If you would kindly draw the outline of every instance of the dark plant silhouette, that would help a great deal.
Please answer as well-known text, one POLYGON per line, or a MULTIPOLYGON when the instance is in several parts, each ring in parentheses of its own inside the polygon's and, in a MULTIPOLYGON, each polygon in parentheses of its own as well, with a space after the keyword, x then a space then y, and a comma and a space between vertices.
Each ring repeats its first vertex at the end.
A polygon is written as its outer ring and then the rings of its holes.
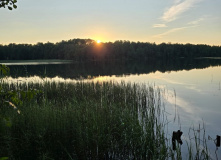
POLYGON ((172 137, 172 140, 173 150, 176 150, 176 141, 180 144, 182 145, 183 143, 181 139, 181 137, 183 133, 183 131, 182 133, 179 129, 176 133, 174 130, 172 137))

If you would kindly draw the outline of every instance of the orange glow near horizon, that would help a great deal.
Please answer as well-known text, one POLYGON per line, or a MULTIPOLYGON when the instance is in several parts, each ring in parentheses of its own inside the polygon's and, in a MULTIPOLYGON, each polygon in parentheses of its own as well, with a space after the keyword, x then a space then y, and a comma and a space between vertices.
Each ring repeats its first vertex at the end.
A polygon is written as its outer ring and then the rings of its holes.
POLYGON ((100 43, 102 42, 99 40, 97 40, 98 45, 100 43))

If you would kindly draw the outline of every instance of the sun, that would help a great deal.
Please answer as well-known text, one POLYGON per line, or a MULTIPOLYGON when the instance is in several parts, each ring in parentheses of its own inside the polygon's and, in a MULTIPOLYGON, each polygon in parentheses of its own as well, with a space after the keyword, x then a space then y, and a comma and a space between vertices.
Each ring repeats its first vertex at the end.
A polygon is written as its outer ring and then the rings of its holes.
POLYGON ((100 43, 102 42, 99 40, 97 40, 98 45, 100 43))

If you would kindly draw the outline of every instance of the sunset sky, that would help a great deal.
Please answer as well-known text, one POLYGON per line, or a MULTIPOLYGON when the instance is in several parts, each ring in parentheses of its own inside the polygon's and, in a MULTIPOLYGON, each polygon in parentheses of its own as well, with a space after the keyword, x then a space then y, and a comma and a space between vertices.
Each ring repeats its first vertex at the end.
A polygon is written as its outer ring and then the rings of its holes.
POLYGON ((189 43, 198 44, 221 45, 221 0, 64 0, 18 0, 17 4, 18 8, 12 11, 2 8, 0 10, 0 44, 19 43, 29 43, 34 44, 38 42, 57 42, 77 38, 90 38, 96 40, 100 40, 104 42, 119 40, 124 40, 157 43, 167 42, 176 43, 189 43))

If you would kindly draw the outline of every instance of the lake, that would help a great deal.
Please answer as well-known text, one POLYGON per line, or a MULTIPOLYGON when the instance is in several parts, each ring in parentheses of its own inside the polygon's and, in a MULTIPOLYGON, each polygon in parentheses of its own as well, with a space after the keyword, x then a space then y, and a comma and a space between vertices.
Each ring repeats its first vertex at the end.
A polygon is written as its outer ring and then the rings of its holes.
MULTIPOLYGON (((177 62, 143 62, 139 63, 129 62, 119 62, 110 63, 106 62, 98 63, 96 62, 84 64, 78 63, 51 63, 44 62, 43 64, 31 63, 22 63, 14 65, 10 61, 10 76, 6 80, 11 83, 17 82, 22 83, 29 81, 38 82, 42 82, 46 80, 51 81, 60 81, 75 82, 80 80, 87 81, 96 81, 100 82, 107 81, 114 81, 119 82, 124 81, 128 83, 135 83, 152 85, 161 89, 165 108, 169 123, 168 124, 168 136, 172 136, 172 131, 176 131, 180 129, 183 133, 183 142, 189 138, 189 129, 194 127, 195 130, 205 128, 206 132, 206 138, 212 155, 221 158, 221 153, 220 148, 216 152, 216 147, 214 141, 216 139, 216 135, 221 135, 221 85, 221 59, 197 59, 188 61, 181 59, 177 62)), ((185 144, 184 143, 183 152, 186 153, 185 144)), ((197 133, 203 133, 203 130, 197 133)))

